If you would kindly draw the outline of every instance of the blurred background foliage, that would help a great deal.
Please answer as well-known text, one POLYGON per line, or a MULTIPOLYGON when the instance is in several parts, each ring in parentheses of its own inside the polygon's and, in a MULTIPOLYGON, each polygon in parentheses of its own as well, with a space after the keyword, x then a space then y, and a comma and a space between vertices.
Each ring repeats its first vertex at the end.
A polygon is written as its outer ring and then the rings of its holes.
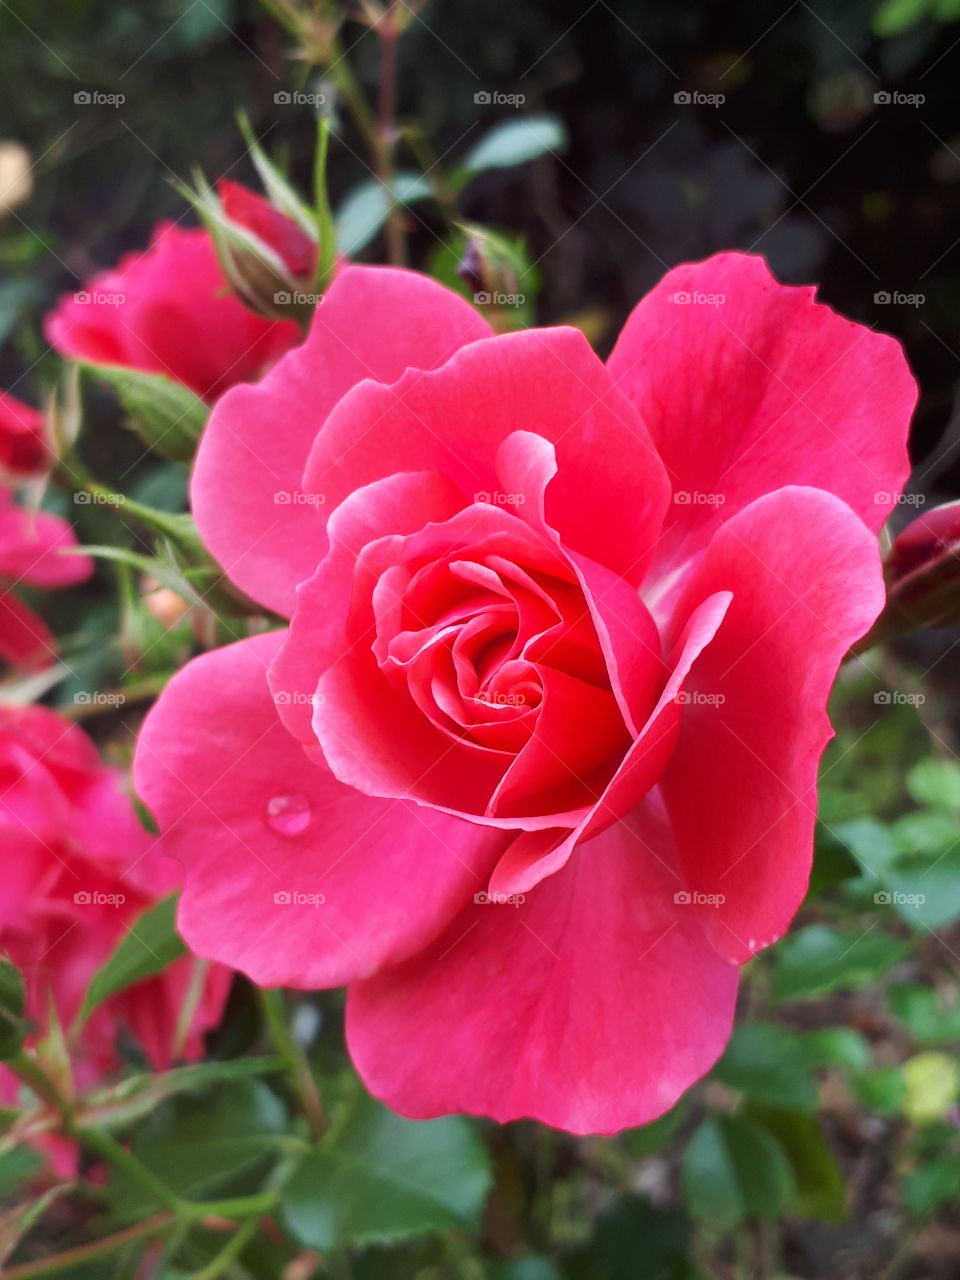
MULTIPOLYGON (((204 1225, 143 1255, 141 1244, 58 1275, 179 1280, 188 1275, 528 1280, 689 1280, 693 1277, 950 1280, 960 1274, 960 1115, 958 1103, 960 893, 957 632, 928 633, 845 669, 833 703, 838 735, 825 758, 817 860, 810 897, 790 935, 746 971, 738 1033, 714 1073, 663 1120, 615 1139, 576 1140, 523 1122, 502 1128, 455 1118, 420 1126, 397 1120, 363 1096, 344 1056, 339 995, 303 996, 289 1011, 335 1120, 331 1140, 313 1148, 287 1088, 271 1078, 230 1078, 230 1065, 264 1044, 265 1029, 250 990, 239 980, 206 1076, 118 1124, 141 1160, 183 1195, 244 1195, 284 1183, 283 1212, 222 1270, 211 1271, 223 1238, 204 1225)), ((821 282, 820 296, 844 314, 901 338, 923 389, 913 437, 917 500, 942 501, 960 493, 956 396, 960 369, 960 4, 955 0, 755 0, 750 6, 653 0, 536 3, 532 0, 429 0, 400 41, 398 166, 407 184, 409 261, 453 282, 462 249, 458 220, 510 233, 527 322, 576 322, 605 351, 633 302, 672 264, 730 247, 763 252, 784 281, 821 282), (534 117, 539 143, 506 127, 534 117), (476 98, 523 94, 516 107, 476 98)), ((57 295, 146 241, 157 220, 185 216, 174 182, 188 182, 193 168, 254 182, 235 114, 247 111, 255 134, 307 191, 316 131, 311 107, 282 99, 296 91, 325 94, 335 110, 329 181, 342 232, 357 257, 383 261, 384 243, 368 151, 324 68, 290 56, 296 45, 272 12, 251 0, 10 0, 0 4, 0 141, 24 144, 33 160, 31 196, 0 221, 0 385, 38 403, 60 374, 39 325, 57 295), (125 95, 121 107, 76 103, 82 91, 125 95)), ((130 577, 102 566, 92 586, 50 603, 74 673, 49 698, 70 708, 77 689, 162 678, 190 652, 190 626, 167 630, 137 609, 130 577)), ((84 455, 99 478, 161 508, 183 506, 187 467, 146 456, 105 390, 88 387, 84 455)), ((18 1265, 142 1220, 152 1209, 116 1177, 99 1200, 52 1198, 17 1248, 18 1265)), ((346 12, 339 47, 359 83, 375 98, 379 48, 359 6, 346 12)), ((39 1166, 21 1147, 0 1155, 0 1192, 14 1205, 39 1166)), ((109 511, 71 508, 88 543, 117 537, 109 511)), ((129 746, 118 717, 106 709, 94 729, 114 755, 129 746)))

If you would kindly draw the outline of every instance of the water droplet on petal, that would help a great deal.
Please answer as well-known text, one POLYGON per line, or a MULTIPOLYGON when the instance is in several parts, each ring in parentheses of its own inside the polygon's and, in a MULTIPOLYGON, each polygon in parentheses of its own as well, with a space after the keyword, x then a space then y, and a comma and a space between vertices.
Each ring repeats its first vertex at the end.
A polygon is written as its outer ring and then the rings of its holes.
POLYGON ((292 837, 299 835, 306 831, 312 823, 313 815, 310 801, 304 796, 297 793, 276 795, 269 800, 266 807, 266 823, 274 831, 283 836, 292 837))

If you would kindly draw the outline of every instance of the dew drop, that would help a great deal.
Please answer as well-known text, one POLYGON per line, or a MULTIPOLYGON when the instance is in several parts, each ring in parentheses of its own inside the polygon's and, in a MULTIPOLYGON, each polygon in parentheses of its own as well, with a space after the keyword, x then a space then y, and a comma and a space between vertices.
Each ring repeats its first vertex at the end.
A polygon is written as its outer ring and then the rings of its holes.
POLYGON ((311 805, 307 798, 299 793, 275 795, 268 802, 266 808, 266 823, 274 831, 283 836, 292 837, 302 834, 310 827, 313 817, 311 805))

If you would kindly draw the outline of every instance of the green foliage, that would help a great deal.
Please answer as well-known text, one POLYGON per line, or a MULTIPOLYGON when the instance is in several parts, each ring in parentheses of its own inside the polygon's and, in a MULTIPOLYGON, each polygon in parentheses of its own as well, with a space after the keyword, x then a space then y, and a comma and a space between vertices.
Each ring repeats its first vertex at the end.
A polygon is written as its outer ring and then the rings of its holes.
POLYGON ((145 911, 139 916, 103 967, 95 975, 86 994, 80 1017, 85 1018, 100 1004, 114 994, 160 972, 186 953, 186 948, 176 930, 177 894, 171 894, 155 906, 145 911))
POLYGON ((454 1117, 424 1122, 405 1121, 368 1097, 360 1097, 339 1128, 299 1163, 284 1191, 284 1218, 293 1236, 305 1246, 325 1251, 349 1244, 364 1244, 403 1239, 426 1231, 475 1226, 490 1184, 488 1158, 466 1120, 454 1117))

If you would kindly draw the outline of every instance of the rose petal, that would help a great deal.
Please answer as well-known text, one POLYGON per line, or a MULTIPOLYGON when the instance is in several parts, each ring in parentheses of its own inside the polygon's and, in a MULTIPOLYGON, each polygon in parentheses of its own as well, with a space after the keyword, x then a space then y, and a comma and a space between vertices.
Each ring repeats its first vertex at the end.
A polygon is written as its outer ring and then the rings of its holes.
POLYGON ((265 986, 326 987, 354 980, 427 945, 483 880, 505 843, 503 835, 404 801, 372 799, 339 784, 326 769, 313 764, 279 722, 265 675, 283 637, 274 631, 195 658, 172 680, 143 725, 135 763, 136 786, 162 827, 164 848, 183 862, 187 874, 178 924, 195 953, 225 962, 265 986))
POLYGON ((557 874, 536 887, 521 905, 474 903, 462 912, 428 951, 349 990, 347 1034, 351 1056, 370 1091, 400 1113, 418 1119, 457 1111, 489 1116, 501 1123, 527 1116, 576 1133, 610 1133, 655 1119, 714 1064, 731 1029, 738 970, 720 958, 706 940, 694 911, 673 901, 680 881, 673 867, 668 831, 649 805, 603 833, 557 874))

